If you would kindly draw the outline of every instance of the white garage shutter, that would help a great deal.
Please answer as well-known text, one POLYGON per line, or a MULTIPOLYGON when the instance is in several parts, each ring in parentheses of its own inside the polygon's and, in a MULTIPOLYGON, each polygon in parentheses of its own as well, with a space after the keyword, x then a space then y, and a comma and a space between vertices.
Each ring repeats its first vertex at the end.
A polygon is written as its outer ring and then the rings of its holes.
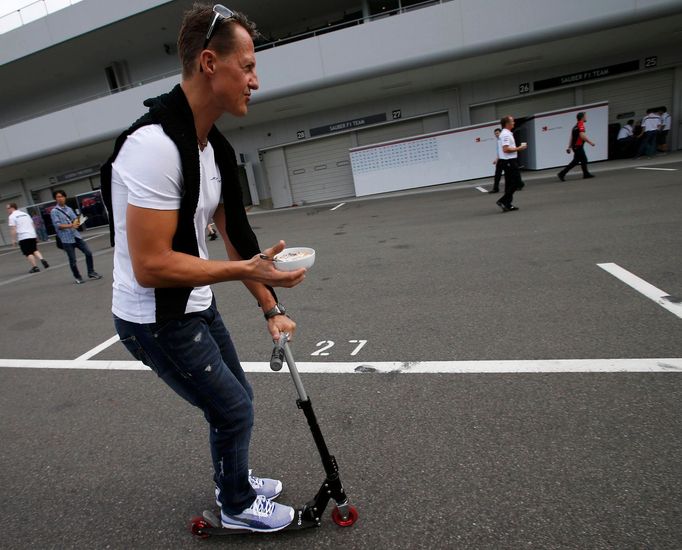
POLYGON ((350 162, 349 149, 351 145, 350 133, 337 136, 315 140, 303 144, 290 146, 285 148, 285 154, 293 200, 294 204, 300 204, 355 196, 355 191, 350 162))
POLYGON ((624 119, 631 118, 639 119, 645 115, 647 109, 662 106, 666 106, 670 112, 672 107, 673 87, 673 70, 664 70, 635 76, 631 76, 585 86, 583 90, 584 104, 609 101, 609 122, 623 122, 624 119))

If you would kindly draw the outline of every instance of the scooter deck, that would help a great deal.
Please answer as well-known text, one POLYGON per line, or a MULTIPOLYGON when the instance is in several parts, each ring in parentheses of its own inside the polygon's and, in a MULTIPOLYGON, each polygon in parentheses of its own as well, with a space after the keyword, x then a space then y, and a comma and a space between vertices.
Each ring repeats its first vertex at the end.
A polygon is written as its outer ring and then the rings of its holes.
MULTIPOLYGON (((194 535, 204 538, 211 536, 244 535, 262 534, 263 532, 248 529, 234 528, 226 528, 221 526, 220 519, 214 515, 211 511, 205 510, 200 517, 195 517, 190 520, 190 529, 194 535)), ((304 517, 304 508, 295 509, 294 520, 287 526, 277 531, 266 531, 269 533, 299 530, 320 526, 319 522, 309 520, 304 517)))

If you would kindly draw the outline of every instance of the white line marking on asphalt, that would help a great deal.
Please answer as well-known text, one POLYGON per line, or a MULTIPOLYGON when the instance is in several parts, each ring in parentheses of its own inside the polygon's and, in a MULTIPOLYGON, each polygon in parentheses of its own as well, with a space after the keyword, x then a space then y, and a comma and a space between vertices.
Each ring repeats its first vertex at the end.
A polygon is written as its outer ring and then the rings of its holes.
POLYGON ((329 210, 332 211, 333 211, 345 205, 347 203, 343 202, 345 203, 341 203, 334 207, 329 210))
POLYGON ((596 264, 612 275, 677 316, 682 319, 682 304, 665 292, 652 285, 614 263, 596 264))
MULTIPOLYGON (((298 370, 303 373, 336 374, 370 373, 433 374, 513 374, 536 373, 643 373, 682 372, 682 358, 643 358, 637 359, 513 360, 454 361, 392 362, 305 362, 297 363, 298 370)), ((139 371, 150 370, 138 361, 72 360, 40 360, 0 359, 0 368, 114 370, 139 371)), ((243 371, 254 373, 272 373, 268 362, 242 362, 243 371)), ((289 371, 286 363, 280 372, 289 371)))
POLYGON ((636 167, 636 169, 645 170, 664 171, 676 171, 679 169, 667 168, 645 167, 636 167))
POLYGON ((476 189, 479 190, 479 191, 484 193, 488 193, 488 191, 484 188, 480 186, 477 186, 476 189))
POLYGON ((105 349, 109 347, 119 340, 119 335, 117 334, 106 341, 80 356, 75 359, 75 361, 85 361, 98 354, 105 349))

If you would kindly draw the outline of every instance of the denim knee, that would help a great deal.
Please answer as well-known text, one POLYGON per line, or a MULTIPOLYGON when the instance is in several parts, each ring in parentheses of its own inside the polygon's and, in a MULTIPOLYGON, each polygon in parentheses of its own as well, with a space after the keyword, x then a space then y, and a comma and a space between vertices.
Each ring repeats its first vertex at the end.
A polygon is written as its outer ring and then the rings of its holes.
POLYGON ((234 407, 228 412, 223 409, 210 407, 206 412, 206 417, 212 427, 222 432, 244 433, 251 431, 254 424, 254 408, 252 402, 247 399, 243 399, 238 407, 234 407))

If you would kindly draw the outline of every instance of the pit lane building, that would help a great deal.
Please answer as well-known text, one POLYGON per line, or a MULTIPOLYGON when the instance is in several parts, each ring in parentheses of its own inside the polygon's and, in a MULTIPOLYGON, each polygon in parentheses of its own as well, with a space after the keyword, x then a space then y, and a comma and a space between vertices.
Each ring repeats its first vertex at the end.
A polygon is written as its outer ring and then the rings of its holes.
MULTIPOLYGON (((238 153, 246 202, 272 208, 351 197, 355 194, 349 148, 491 121, 509 113, 519 118, 539 112, 608 100, 610 124, 643 117, 647 108, 665 105, 673 115, 669 141, 671 150, 682 148, 682 0, 428 0, 231 0, 228 7, 244 12, 257 23, 263 37, 257 44, 257 67, 261 88, 253 95, 248 116, 240 120, 225 115, 218 123, 238 153)), ((0 17, 0 101, 0 200, 26 206, 50 201, 53 188, 65 188, 70 196, 91 193, 99 188, 98 166, 110 155, 114 138, 143 112, 142 100, 166 92, 181 79, 175 43, 183 11, 192 3, 188 0, 81 0, 29 23, 24 9, 0 17)), ((49 0, 40 0, 29 8, 49 10, 49 0)), ((6 218, 0 218, 0 235, 7 235, 6 218)))

